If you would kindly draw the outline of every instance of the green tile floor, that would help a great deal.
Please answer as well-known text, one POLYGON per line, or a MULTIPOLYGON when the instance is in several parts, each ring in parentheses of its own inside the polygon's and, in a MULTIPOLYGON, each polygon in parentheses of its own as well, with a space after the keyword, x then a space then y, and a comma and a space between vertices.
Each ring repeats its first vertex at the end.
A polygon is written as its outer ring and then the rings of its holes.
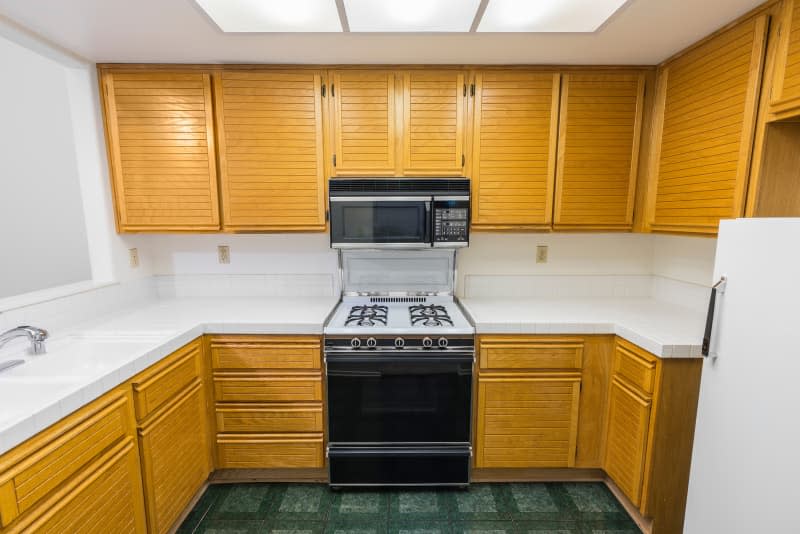
POLYGON ((324 484, 239 484, 210 486, 180 528, 178 533, 228 534, 641 534, 638 529, 618 502, 605 486, 599 483, 526 483, 522 484, 474 484, 467 490, 399 490, 389 489, 377 491, 349 490, 332 491, 324 484))

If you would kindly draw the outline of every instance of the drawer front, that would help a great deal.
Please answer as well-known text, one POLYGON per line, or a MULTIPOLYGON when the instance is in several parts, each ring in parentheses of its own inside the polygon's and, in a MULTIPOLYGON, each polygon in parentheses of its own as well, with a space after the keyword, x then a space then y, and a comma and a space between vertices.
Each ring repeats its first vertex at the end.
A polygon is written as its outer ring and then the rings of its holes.
POLYGON ((319 434, 314 436, 302 435, 282 435, 255 434, 251 435, 221 435, 217 437, 217 448, 220 468, 237 468, 248 469, 271 468, 320 468, 324 466, 323 451, 323 435, 319 434))
POLYGON ((84 410, 86 417, 81 419, 80 413, 76 414, 80 422, 76 425, 68 422, 56 426, 46 432, 54 437, 33 453, 22 459, 5 474, 0 476, 0 495, 13 495, 15 506, 5 503, 3 507, 2 522, 6 524, 19 514, 26 512, 60 485, 80 472, 102 452, 133 431, 133 424, 128 397, 122 392, 109 394, 109 399, 99 406, 92 406, 84 410), (64 430, 58 428, 63 425, 64 430))
POLYGON ((77 478, 3 532, 10 534, 35 532, 39 534, 72 534, 110 532, 123 533, 146 532, 145 517, 141 494, 138 454, 133 438, 128 438, 90 466, 77 478))
POLYGON ((215 399, 219 402, 275 402, 322 401, 322 381, 321 374, 303 375, 242 374, 215 373, 214 378, 215 399))
POLYGON ((632 385, 649 394, 653 393, 655 386, 657 362, 656 358, 627 343, 619 341, 616 346, 614 360, 614 375, 623 377, 632 385))
POLYGON ((218 404, 216 409, 217 432, 264 432, 281 433, 304 432, 323 432, 323 412, 321 403, 309 404, 271 405, 235 404, 218 404))
POLYGON ((503 468, 573 467, 575 460, 580 388, 580 374, 565 374, 521 377, 511 375, 504 377, 480 377, 478 383, 478 417, 476 443, 476 467, 503 468))
POLYGON ((178 350, 161 363, 133 379, 134 401, 137 419, 141 421, 162 405, 180 392, 201 374, 202 342, 198 339, 178 350))
POLYGON ((321 369, 321 345, 320 338, 312 336, 217 336, 212 338, 210 348, 213 369, 283 369, 316 370, 321 369))
POLYGON ((210 471, 207 441, 205 403, 202 382, 196 381, 194 385, 166 408, 161 414, 138 432, 141 452, 145 495, 148 507, 148 521, 151 533, 167 533, 207 478, 210 471))
POLYGON ((544 370, 565 369, 578 369, 582 368, 583 350, 583 341, 579 338, 543 338, 535 339, 524 336, 510 336, 506 337, 481 337, 479 343, 480 369, 540 369, 544 370))

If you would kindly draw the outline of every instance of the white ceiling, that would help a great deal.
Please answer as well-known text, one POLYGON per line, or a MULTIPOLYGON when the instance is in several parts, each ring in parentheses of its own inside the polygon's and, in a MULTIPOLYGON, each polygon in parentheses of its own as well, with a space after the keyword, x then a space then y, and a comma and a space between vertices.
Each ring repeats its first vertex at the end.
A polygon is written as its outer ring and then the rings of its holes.
POLYGON ((763 0, 632 0, 611 18, 598 32, 589 34, 462 33, 454 34, 360 34, 356 33, 228 34, 221 32, 192 0, 3 0, 0 4, 0 14, 55 44, 93 62, 240 63, 326 63, 511 64, 656 64, 758 5, 763 0))

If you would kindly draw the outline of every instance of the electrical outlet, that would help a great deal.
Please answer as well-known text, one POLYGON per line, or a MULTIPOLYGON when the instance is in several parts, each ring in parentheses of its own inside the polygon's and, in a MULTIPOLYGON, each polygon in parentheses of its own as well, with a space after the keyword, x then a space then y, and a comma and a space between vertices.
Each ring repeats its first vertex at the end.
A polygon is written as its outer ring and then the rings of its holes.
POLYGON ((538 245, 536 248, 536 263, 538 264, 543 263, 547 263, 548 259, 548 245, 538 245))
POLYGON ((230 246, 220 245, 218 248, 218 258, 220 264, 230 264, 230 246))
POLYGON ((131 268, 138 268, 140 264, 139 256, 138 252, 138 248, 130 248, 129 251, 129 264, 131 268))

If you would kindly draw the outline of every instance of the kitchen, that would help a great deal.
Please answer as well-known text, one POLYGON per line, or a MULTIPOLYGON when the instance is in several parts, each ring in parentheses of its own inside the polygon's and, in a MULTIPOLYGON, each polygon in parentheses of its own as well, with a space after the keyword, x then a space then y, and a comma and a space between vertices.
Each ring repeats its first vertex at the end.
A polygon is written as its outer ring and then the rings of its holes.
POLYGON ((6 72, 0 93, 2 261, 0 265, 0 532, 475 532, 675 533, 798 532, 793 484, 800 467, 790 451, 800 442, 793 420, 792 356, 800 336, 793 324, 800 207, 800 4, 795 0, 711 0, 701 9, 686 0, 612 0, 597 2, 296 0, 291 2, 12 0, 0 5, 0 63, 6 72))

